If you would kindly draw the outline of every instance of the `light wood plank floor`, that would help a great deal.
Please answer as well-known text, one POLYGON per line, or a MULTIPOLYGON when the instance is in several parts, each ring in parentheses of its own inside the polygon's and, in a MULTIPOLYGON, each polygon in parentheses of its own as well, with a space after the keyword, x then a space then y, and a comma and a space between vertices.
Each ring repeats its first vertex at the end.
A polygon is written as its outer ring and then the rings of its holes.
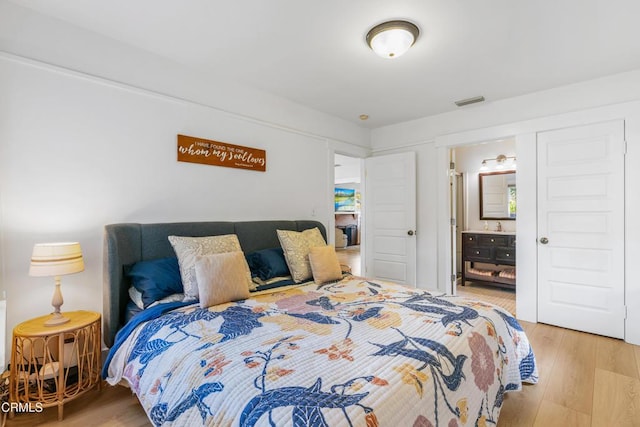
MULTIPOLYGON (((540 373, 539 383, 535 385, 525 385, 522 392, 507 393, 497 427, 514 426, 590 426, 597 427, 640 426, 640 347, 628 344, 623 341, 538 323, 537 324, 520 321, 533 347, 540 373)), ((515 292, 467 282, 467 286, 457 286, 458 295, 475 298, 498 305, 515 314, 515 292)))
MULTIPOLYGON (((608 427, 640 426, 640 347, 631 345, 622 341, 538 323, 521 322, 533 347, 539 368, 540 380, 537 385, 525 385, 521 392, 507 393, 497 427, 516 426, 566 427, 577 426, 608 427)), ((127 426, 147 426, 151 425, 137 400, 127 388, 104 385, 102 391, 92 391, 65 406, 65 420, 57 423, 57 410, 51 407, 38 414, 22 414, 7 422, 7 426, 127 426)), ((473 286, 458 287, 459 293, 502 305, 508 310, 515 311, 514 296, 513 292, 490 288, 479 289, 473 286)))
POLYGON ((352 274, 357 276, 361 275, 360 266, 360 245, 356 246, 349 246, 343 249, 336 249, 336 253, 341 264, 350 265, 352 274))
POLYGON ((492 286, 488 286, 472 283, 474 282, 467 282, 466 286, 457 285, 457 295, 469 298, 476 299, 495 304, 504 308, 515 316, 516 315, 515 296, 515 291, 492 286))

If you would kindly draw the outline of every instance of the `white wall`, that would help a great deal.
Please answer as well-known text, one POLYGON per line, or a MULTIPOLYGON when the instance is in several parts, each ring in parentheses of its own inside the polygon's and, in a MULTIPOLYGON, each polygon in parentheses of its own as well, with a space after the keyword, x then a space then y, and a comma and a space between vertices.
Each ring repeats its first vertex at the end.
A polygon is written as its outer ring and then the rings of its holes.
POLYGON ((0 222, 2 265, 1 281, 7 292, 7 327, 10 331, 18 322, 51 312, 50 302, 53 291, 53 278, 31 278, 27 275, 33 243, 77 239, 83 248, 86 270, 81 273, 63 277, 64 310, 86 309, 102 312, 102 232, 107 223, 219 220, 292 219, 316 219, 328 225, 333 216, 333 186, 330 175, 333 147, 345 144, 181 100, 140 90, 14 57, 0 56, 0 222), (267 151, 267 172, 261 172, 176 162, 176 137, 178 133, 263 149, 267 151))
MULTIPOLYGON (((479 176, 481 164, 484 159, 496 158, 500 153, 509 157, 515 156, 515 139, 505 139, 507 140, 496 141, 454 148, 456 171, 463 173, 464 184, 465 216, 465 221, 462 229, 479 231, 483 230, 485 221, 480 219, 479 204, 479 176)), ((516 221, 512 220, 500 220, 503 231, 511 232, 515 232, 516 228, 516 221)), ((495 230, 498 221, 494 220, 487 221, 490 230, 495 230)), ((490 172, 494 171, 495 162, 487 162, 490 169, 485 172, 490 172)))
MULTIPOLYGON (((0 286, 7 288, 7 328, 12 328, 18 321, 49 311, 52 286, 48 280, 26 276, 31 249, 35 241, 76 239, 81 241, 87 261, 87 271, 63 278, 64 309, 101 309, 101 229, 108 222, 311 217, 312 212, 332 229, 333 152, 363 157, 368 153, 369 131, 341 120, 273 96, 233 84, 206 73, 189 70, 155 56, 3 1, 0 5, 0 286), (175 134, 179 132, 267 150, 268 170, 266 174, 175 162, 175 134)), ((640 325, 640 283, 634 283, 630 264, 640 257, 640 223, 631 220, 640 207, 640 142, 640 107, 634 103, 603 110, 599 107, 640 99, 640 69, 630 72, 504 100, 475 105, 452 112, 373 130, 370 141, 376 155, 414 150, 418 161, 417 286, 425 288, 443 287, 447 231, 438 222, 443 215, 448 147, 512 136, 517 140, 519 207, 523 207, 522 188, 531 188, 531 165, 523 165, 523 152, 529 148, 537 130, 571 125, 613 117, 625 119, 629 148, 626 173, 628 325, 640 325)), ((518 263, 527 247, 521 248, 521 233, 536 232, 519 214, 518 263)), ((629 326, 627 335, 640 344, 640 328, 629 326)), ((517 313, 528 313, 520 299, 517 313)), ((536 295, 527 286, 524 295, 536 295)))
POLYGON ((640 257, 640 223, 634 219, 640 208, 640 139, 640 101, 624 102, 630 95, 640 100, 640 72, 633 72, 512 99, 477 107, 473 110, 462 111, 374 130, 372 134, 373 154, 403 151, 426 151, 431 155, 418 158, 418 170, 429 177, 418 181, 418 193, 423 196, 418 205, 419 221, 428 221, 431 226, 418 233, 418 246, 423 253, 433 253, 436 259, 437 268, 423 268, 418 270, 418 282, 427 287, 448 290, 450 260, 448 224, 447 186, 448 151, 452 147, 511 137, 516 139, 518 206, 517 250, 518 254, 518 287, 516 306, 518 317, 524 320, 537 321, 536 212, 536 177, 535 154, 536 132, 610 120, 625 119, 625 135, 628 147, 625 163, 626 260, 625 302, 627 309, 625 340, 640 345, 640 282, 634 280, 634 261, 640 257), (558 112, 558 106, 574 108, 569 112, 558 112), (486 122, 487 127, 474 127, 479 122, 486 122), (445 128, 451 133, 437 135, 445 128), (420 139, 428 141, 434 137, 434 142, 421 143, 420 139), (538 117, 545 109, 549 115, 538 117), (600 83, 611 91, 601 90, 600 83), (536 117, 529 117, 535 111, 536 117))
MULTIPOLYGON (((369 151, 370 130, 349 122, 258 90, 238 84, 210 69, 204 70, 191 69, 148 52, 36 12, 10 1, 0 0, 0 51, 54 65, 110 80, 172 96, 265 122, 270 125, 320 136, 339 143, 355 144, 369 151)), ((341 147, 340 151, 345 154, 353 154, 350 147, 341 147)))
POLYGON ((6 300, 2 299, 0 302, 0 372, 3 372, 7 366, 5 362, 5 353, 4 348, 6 341, 6 300))
POLYGON ((545 117, 640 99, 640 69, 623 73, 506 99, 494 101, 490 100, 482 103, 463 107, 455 111, 422 118, 411 121, 379 128, 372 131, 371 146, 374 152, 403 147, 407 149, 425 141, 433 141, 437 138, 443 141, 448 139, 444 136, 496 126, 504 126, 503 136, 513 136, 514 132, 508 126, 519 121, 545 117))
POLYGON ((50 312, 54 279, 28 277, 27 273, 33 243, 46 241, 79 240, 84 251, 86 271, 63 278, 64 310, 84 309, 102 311, 102 230, 106 223, 124 222, 281 219, 316 219, 333 228, 333 161, 334 151, 363 158, 369 153, 370 130, 266 93, 236 84, 213 73, 190 69, 149 53, 34 12, 12 2, 0 1, 0 289, 7 292, 7 331, 23 320, 50 312), (266 173, 176 162, 176 137, 179 133, 267 150, 267 169, 266 173))

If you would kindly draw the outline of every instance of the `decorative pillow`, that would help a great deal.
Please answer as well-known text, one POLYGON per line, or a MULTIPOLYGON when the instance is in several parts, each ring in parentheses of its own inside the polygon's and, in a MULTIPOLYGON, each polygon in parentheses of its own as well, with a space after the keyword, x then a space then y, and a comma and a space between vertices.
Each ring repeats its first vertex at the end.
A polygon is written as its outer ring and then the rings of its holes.
POLYGON ((342 270, 334 248, 333 246, 324 245, 310 248, 309 255, 309 259, 314 281, 318 284, 323 284, 328 282, 335 281, 342 279, 342 270))
POLYGON ((312 273, 308 258, 309 248, 317 246, 325 246, 326 243, 318 227, 300 232, 285 230, 277 230, 278 237, 284 252, 285 259, 294 281, 299 283, 312 277, 312 273))
POLYGON ((268 280, 275 277, 289 275, 289 269, 286 262, 282 248, 271 248, 257 251, 247 254, 246 257, 251 273, 252 277, 258 277, 262 280, 268 280))
POLYGON ((198 287, 195 274, 195 269, 196 257, 221 253, 241 251, 239 240, 235 234, 224 235, 201 237, 168 236, 168 239, 173 247, 178 259, 180 273, 184 287, 185 301, 195 300, 198 299, 198 287))
POLYGON ((147 308, 152 303, 170 295, 183 292, 183 288, 178 260, 174 257, 169 257, 145 261, 141 261, 132 265, 126 274, 131 280, 132 286, 142 294, 141 297, 144 308, 147 308))
POLYGON ((229 252, 203 256, 197 256, 194 269, 197 280, 198 288, 200 299, 200 307, 204 308, 224 303, 249 298, 249 286, 247 282, 249 279, 247 275, 248 265, 242 252, 229 252))

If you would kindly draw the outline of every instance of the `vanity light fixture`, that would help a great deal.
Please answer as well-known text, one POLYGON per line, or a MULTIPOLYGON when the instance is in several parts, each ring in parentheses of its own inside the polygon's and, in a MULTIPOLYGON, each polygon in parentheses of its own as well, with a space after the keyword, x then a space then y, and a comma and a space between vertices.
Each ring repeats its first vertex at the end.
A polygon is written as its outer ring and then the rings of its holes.
POLYGON ((379 56, 390 59, 399 57, 403 54, 414 44, 417 39, 419 34, 419 30, 417 26, 410 22, 402 20, 395 20, 382 23, 371 28, 366 36, 366 41, 370 48, 379 56))
POLYGON ((488 170, 488 162, 492 161, 496 162, 495 169, 505 169, 505 164, 508 159, 512 159, 511 166, 512 169, 516 169, 516 156, 507 156, 500 154, 495 158, 483 159, 481 166, 480 171, 484 171, 488 170))

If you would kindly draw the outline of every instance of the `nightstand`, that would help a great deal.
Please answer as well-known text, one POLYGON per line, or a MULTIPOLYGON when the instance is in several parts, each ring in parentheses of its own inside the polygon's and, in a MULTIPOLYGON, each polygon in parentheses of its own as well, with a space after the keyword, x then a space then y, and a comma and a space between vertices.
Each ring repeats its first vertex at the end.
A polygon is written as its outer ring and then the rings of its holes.
POLYGON ((58 406, 58 420, 63 420, 63 405, 96 386, 100 389, 101 343, 101 317, 99 313, 88 311, 63 312, 63 315, 71 320, 63 324, 45 327, 44 323, 51 315, 43 316, 26 321, 16 326, 13 331, 10 373, 10 402, 22 404, 21 408, 28 410, 58 406))
MULTIPOLYGON (((9 397, 9 371, 4 371, 0 376, 0 402, 4 407, 8 403, 9 397)), ((0 412, 0 426, 3 427, 5 426, 7 415, 7 411, 3 408, 0 412)))

